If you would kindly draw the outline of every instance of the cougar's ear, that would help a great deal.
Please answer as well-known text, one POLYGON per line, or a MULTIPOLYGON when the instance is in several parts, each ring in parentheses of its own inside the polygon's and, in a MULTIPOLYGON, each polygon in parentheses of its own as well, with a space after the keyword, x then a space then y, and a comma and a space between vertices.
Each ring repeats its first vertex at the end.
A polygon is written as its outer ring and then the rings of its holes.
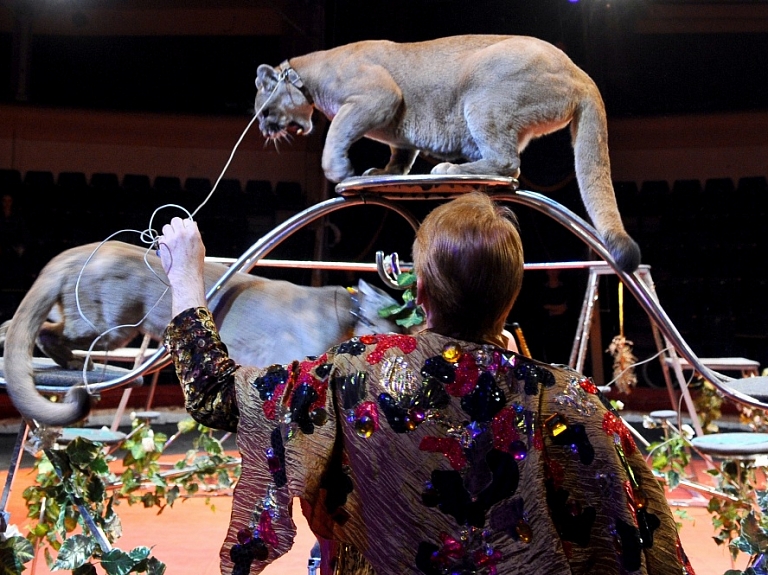
POLYGON ((266 64, 261 64, 257 70, 257 75, 255 83, 258 90, 269 90, 273 89, 278 79, 278 73, 276 69, 266 64))

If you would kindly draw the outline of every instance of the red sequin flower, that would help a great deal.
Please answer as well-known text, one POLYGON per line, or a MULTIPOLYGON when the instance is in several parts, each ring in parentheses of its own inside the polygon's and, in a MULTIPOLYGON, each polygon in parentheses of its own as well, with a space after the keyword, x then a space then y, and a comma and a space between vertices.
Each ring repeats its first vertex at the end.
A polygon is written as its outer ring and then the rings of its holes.
POLYGON ((446 457, 453 468, 458 471, 462 470, 467 464, 466 458, 458 440, 454 438, 442 438, 427 436, 420 441, 419 449, 422 451, 441 453, 446 457))
POLYGON ((520 438, 519 434, 516 428, 516 413, 515 408, 505 407, 494 416, 491 425, 493 436, 493 445, 495 449, 503 452, 510 453, 510 444, 520 438))
POLYGON ((547 459, 545 462, 545 477, 552 480, 555 488, 559 488, 562 484, 565 477, 565 473, 564 469, 560 463, 556 461, 547 459))
POLYGON ((611 412, 606 412, 603 418, 602 427, 606 434, 611 435, 615 434, 619 436, 624 453, 628 456, 635 452, 636 446, 629 430, 620 418, 611 412))
POLYGON ((375 349, 368 355, 367 360, 370 365, 374 365, 380 362, 387 350, 394 347, 398 347, 402 352, 407 354, 413 352, 416 348, 416 339, 412 336, 397 334, 392 334, 388 335, 378 335, 375 349))
POLYGON ((272 400, 267 400, 262 404, 262 408, 266 418, 269 420, 274 420, 276 415, 276 404, 273 398, 272 400))
POLYGON ((278 538, 272 526, 272 519, 268 511, 264 509, 260 516, 258 528, 258 536, 268 545, 275 547, 278 545, 278 538))
POLYGON ((637 509, 635 501, 634 491, 630 482, 631 481, 627 480, 623 482, 623 487, 625 492, 627 496, 627 507, 629 511, 632 516, 635 526, 637 526, 637 509))
POLYGON ((296 379, 296 387, 306 383, 312 387, 317 393, 317 398, 310 408, 310 410, 325 406, 326 400, 326 394, 328 385, 327 381, 320 381, 311 374, 311 370, 317 364, 306 362, 301 364, 300 365, 300 371, 296 379))
POLYGON ((578 381, 581 388, 588 393, 593 394, 598 394, 598 389, 591 379, 585 377, 578 381))
POLYGON ((270 420, 275 420, 277 411, 277 405, 280 400, 281 402, 287 384, 283 383, 275 387, 272 398, 263 402, 262 408, 266 418, 270 420))
POLYGON ((479 370, 472 354, 466 353, 461 356, 458 362, 455 373, 455 378, 454 382, 445 386, 446 390, 451 396, 458 397, 463 397, 473 391, 476 385, 479 375, 479 370))

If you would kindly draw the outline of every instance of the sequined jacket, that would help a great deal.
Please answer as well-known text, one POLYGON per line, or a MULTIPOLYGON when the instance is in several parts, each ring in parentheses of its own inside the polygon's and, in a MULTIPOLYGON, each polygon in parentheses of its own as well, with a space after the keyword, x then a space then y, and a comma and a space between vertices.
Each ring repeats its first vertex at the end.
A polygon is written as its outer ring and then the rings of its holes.
POLYGON ((681 547, 664 494, 635 445, 633 437, 590 380, 564 368, 542 364, 493 346, 457 341, 426 330, 418 335, 369 335, 346 341, 318 357, 263 369, 237 366, 229 359, 207 309, 187 309, 173 320, 164 334, 192 416, 207 426, 235 431, 242 458, 242 475, 235 491, 231 521, 221 556, 223 574, 257 573, 291 547, 296 529, 291 518, 292 499, 298 496, 312 531, 322 538, 348 543, 361 552, 377 574, 615 574, 619 573, 682 574, 694 573, 681 547))

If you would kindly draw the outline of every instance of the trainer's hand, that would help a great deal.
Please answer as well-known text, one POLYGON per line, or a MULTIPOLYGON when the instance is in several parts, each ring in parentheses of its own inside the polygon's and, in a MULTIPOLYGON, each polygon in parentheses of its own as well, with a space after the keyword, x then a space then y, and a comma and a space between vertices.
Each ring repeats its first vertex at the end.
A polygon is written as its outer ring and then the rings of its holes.
POLYGON ((205 249, 196 221, 175 217, 162 230, 163 234, 158 240, 158 253, 172 289, 173 300, 172 307, 172 312, 174 316, 188 308, 206 306, 204 279, 203 277, 205 249))

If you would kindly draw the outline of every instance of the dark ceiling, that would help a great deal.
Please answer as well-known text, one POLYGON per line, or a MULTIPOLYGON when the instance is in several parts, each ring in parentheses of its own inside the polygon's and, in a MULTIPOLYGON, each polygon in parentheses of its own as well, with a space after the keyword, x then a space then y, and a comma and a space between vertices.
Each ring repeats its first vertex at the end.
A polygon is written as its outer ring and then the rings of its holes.
POLYGON ((4 0, 0 9, 0 100, 54 106, 209 114, 248 114, 252 102, 254 69, 262 62, 276 63, 284 58, 312 50, 375 37, 407 42, 463 33, 526 34, 557 43, 599 83, 611 117, 718 112, 768 109, 768 2, 597 0, 407 0, 363 1, 358 0, 206 1, 179 2, 128 0, 113 2, 90 0, 4 0), (24 29, 30 32, 26 82, 19 91, 20 44, 24 29))

